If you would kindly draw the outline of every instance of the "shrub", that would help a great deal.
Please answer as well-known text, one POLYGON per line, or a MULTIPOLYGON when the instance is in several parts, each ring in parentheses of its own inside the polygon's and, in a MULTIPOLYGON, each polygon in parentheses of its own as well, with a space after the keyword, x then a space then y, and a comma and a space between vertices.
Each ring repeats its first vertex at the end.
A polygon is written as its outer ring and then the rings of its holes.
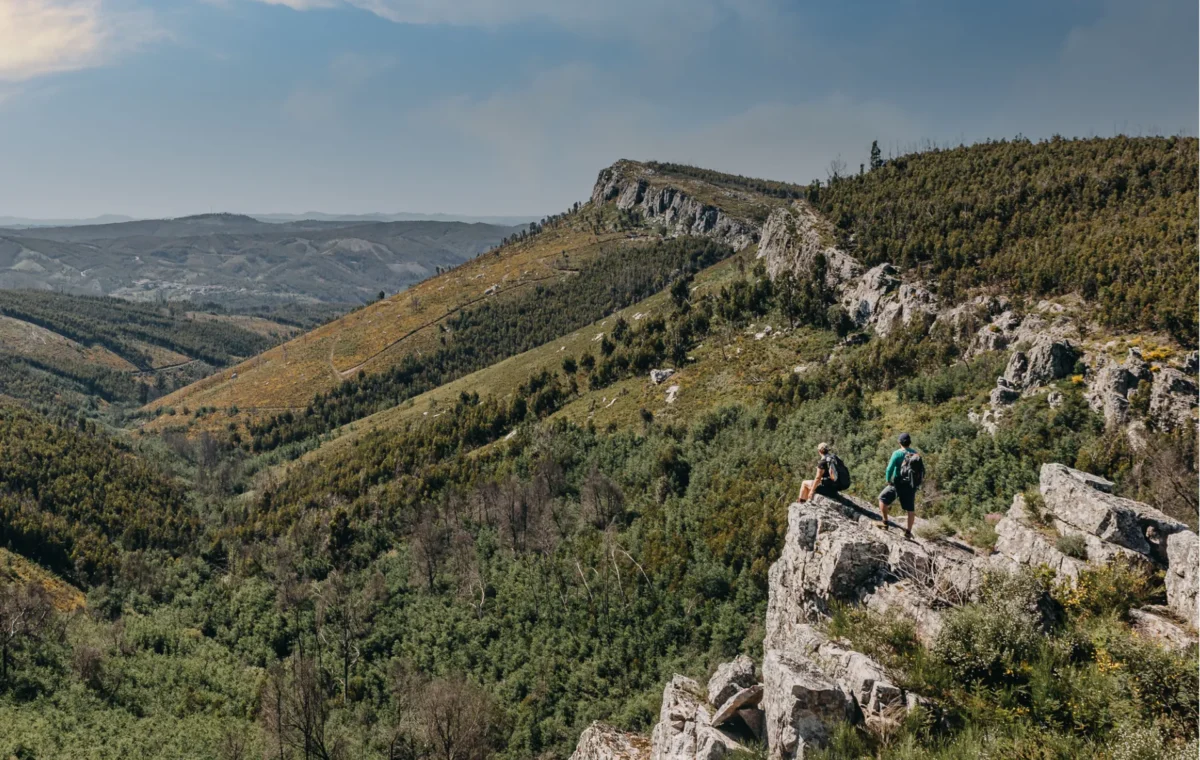
POLYGON ((916 530, 917 535, 926 540, 932 541, 936 541, 948 538, 954 535, 956 531, 953 526, 948 517, 943 515, 927 521, 923 522, 916 530))
POLYGON ((1149 569, 1138 561, 1122 558, 1115 558, 1104 566, 1082 570, 1074 584, 1067 581, 1059 583, 1054 590, 1054 597, 1070 614, 1080 617, 1112 615, 1120 619, 1126 619, 1130 609, 1152 603, 1161 594, 1159 584, 1149 569))
POLYGON ((1043 632, 1038 608, 1044 593, 1044 581, 1033 573, 1027 571, 1017 574, 993 573, 985 579, 979 602, 954 610, 946 616, 945 623, 934 647, 935 656, 950 667, 956 677, 963 681, 976 681, 996 685, 1025 679, 1029 669, 1029 663, 1037 656, 1043 632))
POLYGON ((1066 556, 1082 560, 1087 560, 1087 546, 1083 537, 1078 534, 1068 534, 1058 536, 1055 546, 1057 550, 1066 556))

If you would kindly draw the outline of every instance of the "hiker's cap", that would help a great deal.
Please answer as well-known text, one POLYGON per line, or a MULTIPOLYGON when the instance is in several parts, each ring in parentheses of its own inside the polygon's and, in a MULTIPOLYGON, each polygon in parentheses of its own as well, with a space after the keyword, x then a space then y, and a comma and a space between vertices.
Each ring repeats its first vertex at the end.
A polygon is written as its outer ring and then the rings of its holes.
POLYGON ((906 432, 899 434, 899 443, 903 446, 908 447, 911 443, 911 436, 906 432))
POLYGON ((826 453, 829 449, 829 443, 822 442, 817 446, 818 453, 822 454, 826 453))

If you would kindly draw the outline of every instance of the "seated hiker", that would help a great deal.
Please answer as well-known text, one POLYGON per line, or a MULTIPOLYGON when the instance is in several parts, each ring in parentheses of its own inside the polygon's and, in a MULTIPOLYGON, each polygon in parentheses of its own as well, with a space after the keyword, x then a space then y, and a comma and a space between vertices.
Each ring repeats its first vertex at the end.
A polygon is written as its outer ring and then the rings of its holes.
POLYGON ((911 436, 907 433, 902 433, 899 437, 900 448, 892 454, 886 471, 887 485, 879 495, 879 507, 882 517, 882 529, 888 530, 888 507, 898 499, 903 510, 907 513, 906 522, 905 537, 911 539, 914 520, 915 496, 923 481, 924 465, 920 454, 911 447, 911 436))
POLYGON ((815 479, 803 481, 800 491, 799 502, 806 502, 815 494, 833 496, 849 487, 850 483, 849 470, 838 456, 833 453, 829 444, 823 442, 818 445, 819 459, 815 479))

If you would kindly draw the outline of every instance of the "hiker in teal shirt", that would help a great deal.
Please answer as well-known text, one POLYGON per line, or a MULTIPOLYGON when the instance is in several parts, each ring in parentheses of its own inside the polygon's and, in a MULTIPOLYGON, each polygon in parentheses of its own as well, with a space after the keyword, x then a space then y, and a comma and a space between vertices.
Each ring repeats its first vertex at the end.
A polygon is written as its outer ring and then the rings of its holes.
POLYGON ((911 447, 911 436, 907 433, 902 433, 899 437, 900 448, 891 455, 886 471, 886 479, 888 484, 879 495, 879 506, 882 517, 882 529, 888 530, 888 507, 898 499, 906 514, 906 522, 905 537, 911 539, 914 520, 915 494, 923 479, 924 467, 919 453, 911 447))

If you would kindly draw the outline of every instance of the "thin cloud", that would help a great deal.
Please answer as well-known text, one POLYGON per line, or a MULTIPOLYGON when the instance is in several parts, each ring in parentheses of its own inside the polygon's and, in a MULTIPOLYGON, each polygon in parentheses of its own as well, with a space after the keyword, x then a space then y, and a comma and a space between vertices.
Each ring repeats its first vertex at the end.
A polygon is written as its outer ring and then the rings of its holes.
POLYGON ((94 67, 105 64, 115 55, 128 50, 158 35, 150 16, 146 11, 118 10, 99 0, 4 0, 0 5, 0 81, 23 82, 45 75, 94 67))

